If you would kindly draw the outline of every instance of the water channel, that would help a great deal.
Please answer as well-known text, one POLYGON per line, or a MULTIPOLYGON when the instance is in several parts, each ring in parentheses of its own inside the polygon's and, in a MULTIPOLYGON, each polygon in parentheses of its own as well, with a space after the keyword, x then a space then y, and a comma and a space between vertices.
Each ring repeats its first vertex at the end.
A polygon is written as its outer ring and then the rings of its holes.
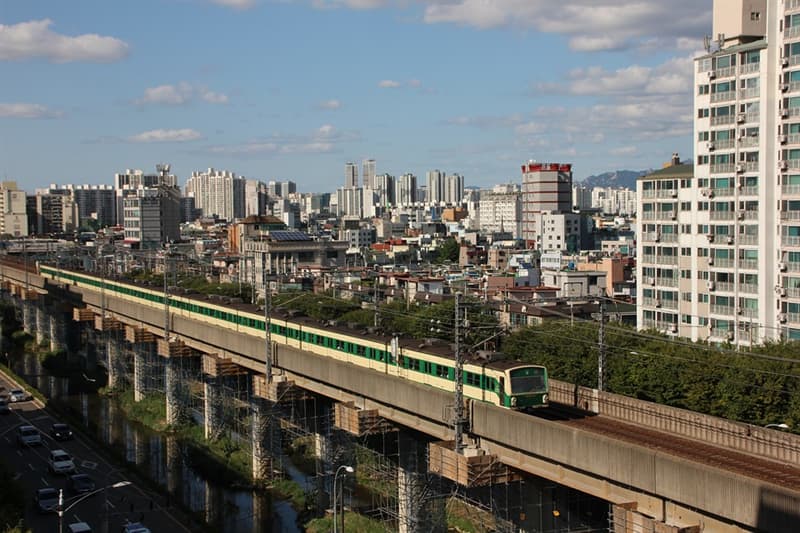
MULTIPOLYGON (((27 353, 11 361, 12 369, 63 410, 70 413, 73 425, 79 420, 84 430, 129 466, 158 486, 168 495, 168 500, 177 499, 181 506, 209 525, 212 530, 228 533, 265 533, 270 531, 299 532, 296 513, 289 502, 275 500, 265 491, 235 488, 217 480, 206 477, 193 465, 191 444, 180 441, 175 437, 156 432, 136 422, 129 420, 114 399, 91 392, 79 392, 86 389, 86 383, 49 375, 36 354, 27 353)), ((294 480, 305 484, 305 476, 292 466, 289 473, 294 480)))

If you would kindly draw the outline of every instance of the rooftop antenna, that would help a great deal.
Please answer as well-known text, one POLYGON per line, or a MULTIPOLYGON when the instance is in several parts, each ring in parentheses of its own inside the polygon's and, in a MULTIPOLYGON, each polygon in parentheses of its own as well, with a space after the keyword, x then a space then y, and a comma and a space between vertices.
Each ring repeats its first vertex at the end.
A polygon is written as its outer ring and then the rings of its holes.
POLYGON ((717 37, 718 50, 719 49, 720 50, 723 48, 725 40, 725 34, 723 33, 719 33, 717 37))
POLYGON ((711 36, 709 35, 705 35, 703 39, 703 43, 704 49, 706 50, 706 54, 711 52, 711 36))

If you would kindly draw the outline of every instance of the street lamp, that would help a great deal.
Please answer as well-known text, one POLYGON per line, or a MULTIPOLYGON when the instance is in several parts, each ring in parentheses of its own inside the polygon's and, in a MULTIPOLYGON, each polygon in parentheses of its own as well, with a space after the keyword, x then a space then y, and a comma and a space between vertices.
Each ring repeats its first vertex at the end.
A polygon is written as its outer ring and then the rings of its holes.
POLYGON ((63 489, 59 489, 58 512, 58 532, 63 533, 63 514, 67 512, 80 502, 91 496, 107 489, 108 488, 119 488, 127 486, 132 483, 129 481, 122 481, 100 488, 87 493, 79 497, 64 509, 63 489))
MULTIPOLYGON (((337 513, 338 498, 337 487, 337 480, 339 473, 343 470, 348 473, 353 473, 354 471, 353 467, 348 465, 340 465, 336 471, 334 476, 333 495, 333 529, 334 533, 338 532, 337 513)), ((344 509, 342 504, 342 533, 344 533, 344 509)))
POLYGON ((783 430, 789 429, 789 425, 785 423, 771 423, 773 424, 768 424, 763 427, 768 428, 775 428, 783 430))

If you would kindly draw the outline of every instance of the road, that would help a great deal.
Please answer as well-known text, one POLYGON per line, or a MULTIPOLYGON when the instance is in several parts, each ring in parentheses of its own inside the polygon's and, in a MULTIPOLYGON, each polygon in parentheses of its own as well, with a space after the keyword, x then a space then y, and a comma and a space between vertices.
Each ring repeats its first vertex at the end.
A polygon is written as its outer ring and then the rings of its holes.
MULTIPOLYGON (((39 402, 35 400, 9 404, 12 414, 0 416, 0 459, 7 463, 27 492, 25 515, 27 524, 34 533, 45 532, 50 533, 59 531, 58 513, 41 514, 37 512, 33 498, 36 489, 46 487, 62 489, 64 498, 63 529, 66 533, 68 524, 83 521, 88 523, 94 532, 120 532, 127 522, 141 521, 155 533, 162 532, 178 533, 191 531, 161 505, 162 501, 159 496, 134 483, 117 488, 111 488, 116 482, 131 481, 117 465, 110 463, 94 450, 99 446, 77 433, 73 439, 66 441, 54 441, 50 436, 51 425, 59 421, 46 411, 39 402), (84 499, 70 492, 67 486, 67 476, 50 474, 48 468, 49 451, 62 448, 73 457, 78 472, 87 474, 93 478, 96 487, 105 489, 84 499), (42 435, 42 446, 20 447, 16 438, 16 428, 23 424, 30 424, 38 428, 42 435)), ((10 390, 19 386, 0 372, 0 387, 10 390)))

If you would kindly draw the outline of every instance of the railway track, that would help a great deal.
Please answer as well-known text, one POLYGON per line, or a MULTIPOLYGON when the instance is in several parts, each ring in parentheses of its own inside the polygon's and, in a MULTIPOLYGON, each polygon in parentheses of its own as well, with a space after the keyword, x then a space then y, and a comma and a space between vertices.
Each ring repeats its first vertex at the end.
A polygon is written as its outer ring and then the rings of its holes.
POLYGON ((595 433, 660 451, 675 456, 781 486, 794 491, 800 491, 800 467, 794 465, 760 457, 660 431, 645 428, 604 416, 597 416, 566 406, 551 404, 550 408, 535 412, 536 416, 595 433))

